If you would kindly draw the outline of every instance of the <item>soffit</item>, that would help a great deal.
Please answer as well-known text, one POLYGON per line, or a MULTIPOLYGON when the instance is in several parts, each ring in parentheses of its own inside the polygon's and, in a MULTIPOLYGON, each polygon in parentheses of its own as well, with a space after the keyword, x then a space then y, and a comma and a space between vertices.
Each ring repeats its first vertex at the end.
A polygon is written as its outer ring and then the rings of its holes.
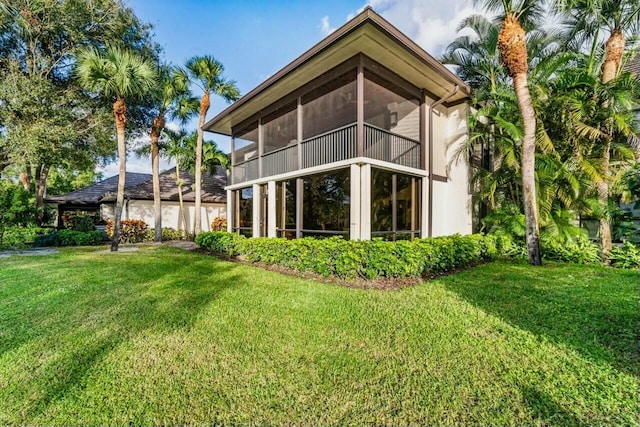
POLYGON ((355 22, 350 29, 348 24, 357 21, 358 17, 335 32, 343 31, 333 41, 331 36, 324 40, 233 104, 204 125, 205 130, 223 134, 231 134, 232 127, 265 109, 275 102, 338 65, 360 53, 364 54, 400 76, 417 87, 425 89, 430 93, 438 97, 446 96, 458 84, 461 90, 448 101, 453 104, 469 97, 470 88, 442 65, 371 10, 367 10, 360 15, 362 22, 355 22))

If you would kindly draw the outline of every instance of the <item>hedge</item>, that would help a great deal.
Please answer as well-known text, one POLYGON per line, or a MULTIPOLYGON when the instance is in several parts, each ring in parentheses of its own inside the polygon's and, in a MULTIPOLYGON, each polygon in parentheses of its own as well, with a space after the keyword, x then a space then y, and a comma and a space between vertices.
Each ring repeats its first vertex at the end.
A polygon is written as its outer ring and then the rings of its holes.
POLYGON ((205 232, 197 236, 196 242, 200 247, 213 252, 229 256, 240 256, 249 261, 281 266, 301 272, 310 272, 324 276, 335 276, 346 279, 361 278, 370 279, 383 278, 422 277, 461 268, 494 258, 498 255, 497 244, 499 237, 477 235, 463 236, 457 235, 409 241, 388 242, 376 239, 369 241, 353 241, 335 237, 325 239, 305 238, 290 240, 282 238, 246 238, 240 235, 224 232, 205 232))
MULTIPOLYGON (((200 247, 215 253, 231 257, 241 256, 248 261, 280 266, 301 272, 310 272, 324 276, 335 276, 346 279, 361 278, 369 279, 386 278, 421 277, 450 271, 500 257, 521 259, 526 257, 526 249, 521 243, 515 242, 507 236, 483 235, 451 236, 392 242, 376 239, 368 241, 353 241, 334 236, 326 239, 304 238, 289 240, 282 238, 247 238, 238 234, 217 231, 200 233, 195 240, 200 247)), ((552 241, 542 241, 542 249, 545 259, 550 260, 585 264, 601 262, 598 246, 585 239, 563 244, 552 241)), ((623 268, 638 268, 640 264, 640 250, 630 242, 620 247, 615 247, 611 254, 611 266, 623 268)))
POLYGON ((103 232, 98 230, 85 232, 64 229, 66 230, 58 230, 46 235, 39 236, 35 239, 34 246, 83 246, 98 245, 103 242, 103 232))

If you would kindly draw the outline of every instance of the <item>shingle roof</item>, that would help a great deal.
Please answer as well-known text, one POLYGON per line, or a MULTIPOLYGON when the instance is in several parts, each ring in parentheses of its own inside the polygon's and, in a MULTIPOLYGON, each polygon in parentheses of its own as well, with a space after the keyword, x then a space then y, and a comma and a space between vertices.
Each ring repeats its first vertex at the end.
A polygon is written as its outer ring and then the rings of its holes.
POLYGON ((640 76, 640 50, 635 52, 635 56, 625 65, 624 69, 638 76, 640 76))
MULTIPOLYGON (((215 203, 226 203, 226 192, 224 188, 226 185, 227 176, 225 168, 219 167, 214 174, 203 173, 202 198, 202 202, 215 203)), ((159 174, 160 182, 161 200, 166 201, 179 201, 178 188, 176 184, 175 168, 159 174)), ((125 197, 137 200, 153 200, 153 183, 151 179, 125 191, 125 197)), ((195 181, 193 175, 188 171, 181 171, 180 177, 183 181, 182 192, 184 202, 191 202, 195 201, 195 192, 191 189, 195 181)), ((105 196, 104 201, 110 198, 105 196)))
MULTIPOLYGON (((116 175, 93 185, 67 194, 45 198, 47 202, 83 205, 98 204, 102 202, 112 202, 116 199, 118 176, 116 175)), ((226 203, 226 170, 220 166, 214 174, 203 173, 202 202, 213 203, 226 203)), ((153 200, 153 186, 152 175, 146 174, 126 172, 125 198, 136 200, 153 200)), ((161 201, 179 201, 175 175, 175 168, 160 174, 161 201)), ((191 189, 195 178, 187 171, 181 171, 180 177, 184 182, 182 189, 184 202, 195 202, 195 192, 191 189)))
MULTIPOLYGON (((66 194, 55 196, 51 196, 44 199, 48 202, 84 205, 98 204, 105 193, 117 191, 118 179, 118 174, 90 186, 66 194)), ((125 179, 125 190, 138 185, 152 178, 150 174, 127 172, 125 179)))

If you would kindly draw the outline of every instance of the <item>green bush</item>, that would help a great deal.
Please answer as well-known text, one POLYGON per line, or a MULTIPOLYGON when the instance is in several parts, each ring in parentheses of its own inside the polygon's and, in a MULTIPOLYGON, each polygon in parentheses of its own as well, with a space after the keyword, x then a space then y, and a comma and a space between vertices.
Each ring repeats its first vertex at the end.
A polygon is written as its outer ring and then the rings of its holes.
POLYGON ((98 230, 95 231, 83 232, 71 230, 59 230, 54 233, 55 246, 83 246, 98 245, 102 243, 103 239, 103 232, 98 230))
POLYGON ((498 255, 496 237, 479 235, 465 236, 456 235, 452 236, 392 242, 376 239, 369 241, 352 241, 337 237, 324 239, 304 238, 292 240, 281 238, 246 238, 236 234, 221 232, 206 232, 199 234, 195 241, 199 246, 213 252, 230 256, 241 255, 248 261, 282 266, 301 272, 310 272, 324 276, 336 276, 349 279, 361 277, 367 279, 409 277, 419 277, 452 270, 490 259, 498 255))
POLYGON ((600 251, 598 246, 585 237, 581 237, 570 241, 561 241, 550 239, 543 240, 541 244, 541 250, 544 259, 582 264, 588 264, 601 262, 600 251))
MULTIPOLYGON (((147 224, 141 220, 134 220, 131 219, 127 220, 121 220, 120 224, 119 243, 139 243, 145 241, 147 229, 147 224)), ((115 224, 113 220, 108 220, 105 229, 105 231, 110 239, 113 237, 114 228, 115 224)))
POLYGON ((17 250, 18 249, 24 249, 35 244, 38 239, 52 232, 52 228, 30 227, 13 227, 7 229, 4 234, 3 242, 0 248, 5 249, 17 250))
POLYGON ((78 214, 73 216, 71 220, 72 224, 71 230, 82 232, 87 232, 95 230, 95 224, 94 220, 91 216, 84 214, 78 214))
POLYGON ((610 258, 611 266, 619 268, 634 269, 640 268, 640 249, 631 242, 627 241, 622 246, 614 247, 610 253, 610 258))
MULTIPOLYGON (((184 230, 178 230, 171 228, 162 228, 161 237, 162 241, 185 240, 186 238, 184 230)), ((144 242, 150 242, 154 241, 155 237, 155 231, 152 227, 145 230, 144 242)))

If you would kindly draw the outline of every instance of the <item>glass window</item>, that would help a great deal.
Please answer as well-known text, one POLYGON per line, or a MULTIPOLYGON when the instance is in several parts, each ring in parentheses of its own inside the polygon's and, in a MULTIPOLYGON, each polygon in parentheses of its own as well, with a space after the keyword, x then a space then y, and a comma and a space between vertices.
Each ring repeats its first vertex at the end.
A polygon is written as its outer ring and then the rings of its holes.
POLYGON ((306 139, 356 122, 357 106, 355 71, 323 86, 319 89, 303 97, 303 138, 306 139))
POLYGON ((406 94, 402 90, 371 73, 365 73, 364 90, 364 119, 366 123, 399 135, 418 141, 419 139, 420 118, 419 113, 419 100, 406 94))
POLYGON ((233 231, 252 237, 253 217, 253 187, 248 187, 243 189, 235 191, 236 205, 236 220, 234 223, 233 231))
POLYGON ((237 164, 258 157, 258 127, 256 123, 238 134, 234 135, 235 149, 235 163, 237 164))
POLYGON ((292 238, 295 237, 296 225, 296 179, 290 179, 292 180, 276 182, 276 223, 278 235, 282 237, 292 238))
POLYGON ((304 177, 303 208, 303 227, 305 235, 316 234, 333 234, 348 235, 350 220, 350 169, 342 169, 336 171, 304 177))
POLYGON ((297 112, 295 104, 283 111, 279 111, 272 115, 267 117, 263 121, 262 129, 264 145, 263 149, 265 153, 291 145, 297 144, 297 112))
POLYGON ((371 189, 371 231, 372 237, 379 237, 389 240, 398 240, 419 237, 420 229, 420 194, 421 178, 403 174, 399 174, 376 168, 372 168, 371 189))

